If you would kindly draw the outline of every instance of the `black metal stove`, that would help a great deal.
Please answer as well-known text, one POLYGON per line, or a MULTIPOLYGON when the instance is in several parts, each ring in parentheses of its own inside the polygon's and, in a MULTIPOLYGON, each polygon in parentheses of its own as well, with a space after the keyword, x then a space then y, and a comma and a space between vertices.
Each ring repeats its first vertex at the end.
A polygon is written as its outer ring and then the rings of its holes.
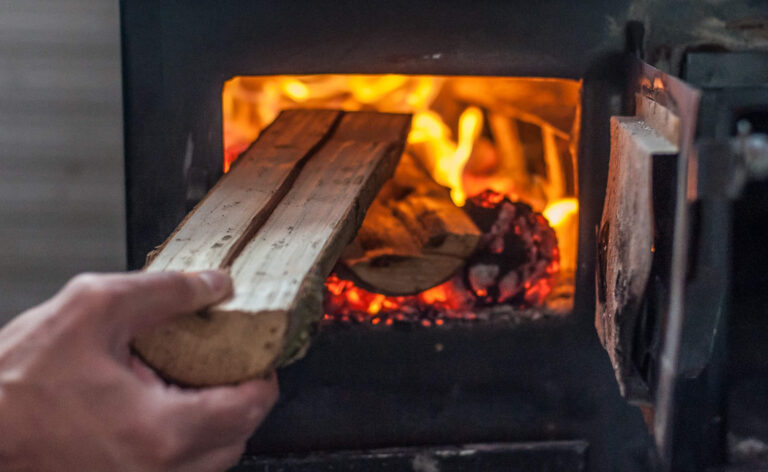
POLYGON ((723 381, 733 202, 750 176, 760 175, 760 140, 768 110, 767 6, 745 0, 728 2, 656 1, 430 2, 408 1, 328 2, 121 0, 129 266, 135 270, 215 182, 222 173, 222 86, 232 76, 336 73, 470 75, 570 78, 583 80, 578 179, 580 213, 575 305, 569 317, 514 323, 463 323, 443 327, 335 325, 321 331, 304 359, 280 371, 282 402, 252 439, 239 470, 623 470, 701 470, 726 463, 725 396, 729 383, 723 381), (677 161, 654 166, 654 205, 658 252, 640 309, 641 330, 624 348, 637 354, 635 378, 648 388, 644 395, 620 395, 610 361, 595 332, 596 229, 600 224, 610 152, 609 122, 612 115, 634 115, 637 94, 674 111, 684 131, 677 161), (642 62, 643 57, 671 74, 665 74, 642 62), (643 405, 648 427, 640 410, 627 401, 643 405))

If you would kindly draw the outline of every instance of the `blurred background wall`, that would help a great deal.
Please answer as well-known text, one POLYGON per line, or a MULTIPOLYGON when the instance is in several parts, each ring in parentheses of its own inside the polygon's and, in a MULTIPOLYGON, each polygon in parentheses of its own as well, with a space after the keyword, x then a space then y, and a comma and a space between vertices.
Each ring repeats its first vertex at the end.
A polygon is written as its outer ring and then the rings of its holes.
POLYGON ((125 268, 124 199, 119 23, 118 0, 0 0, 0 325, 19 312, 49 297, 74 274, 83 271, 115 271, 125 268))

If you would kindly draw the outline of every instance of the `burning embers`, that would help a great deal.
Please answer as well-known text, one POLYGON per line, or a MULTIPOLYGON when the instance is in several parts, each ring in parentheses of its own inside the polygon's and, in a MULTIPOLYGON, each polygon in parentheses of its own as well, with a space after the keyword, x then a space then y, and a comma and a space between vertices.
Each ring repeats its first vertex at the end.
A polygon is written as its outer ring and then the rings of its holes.
POLYGON ((464 282, 475 297, 478 305, 510 304, 520 307, 541 305, 551 290, 554 276, 559 270, 559 253, 555 232, 541 214, 534 213, 529 205, 519 202, 513 202, 501 195, 492 191, 487 191, 467 201, 465 209, 483 233, 480 244, 464 270, 464 282))
POLYGON ((580 82, 566 80, 529 78, 407 76, 401 75, 317 75, 305 76, 236 77, 226 83, 223 93, 225 169, 284 108, 327 108, 405 113, 414 115, 406 149, 393 179, 380 191, 353 243, 348 247, 335 273, 327 280, 326 319, 383 324, 411 321, 426 325, 441 324, 448 319, 482 319, 496 316, 569 312, 572 306, 573 280, 577 256, 578 210, 576 164, 580 108, 580 82))
POLYGON ((366 290, 334 273, 326 280, 325 321, 359 322, 390 325, 396 322, 417 322, 425 326, 442 325, 447 320, 477 320, 543 306, 558 281, 559 269, 559 252, 555 233, 543 216, 533 211, 528 204, 513 201, 501 194, 489 190, 467 200, 464 210, 482 232, 478 246, 466 263, 449 281, 414 295, 404 296, 388 296, 366 290))

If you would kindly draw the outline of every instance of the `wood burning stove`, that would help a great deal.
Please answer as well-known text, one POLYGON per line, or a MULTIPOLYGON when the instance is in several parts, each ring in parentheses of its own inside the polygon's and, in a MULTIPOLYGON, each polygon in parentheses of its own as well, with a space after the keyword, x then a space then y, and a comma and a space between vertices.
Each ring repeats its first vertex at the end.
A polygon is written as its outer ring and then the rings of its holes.
MULTIPOLYGON (((140 268, 148 251, 160 244, 222 174, 241 143, 230 143, 233 108, 247 101, 232 88, 253 92, 278 87, 271 104, 283 109, 285 99, 306 107, 303 87, 341 77, 375 80, 394 76, 400 85, 424 76, 488 98, 488 89, 527 86, 526 94, 544 93, 540 83, 564 83, 576 98, 569 121, 557 128, 552 109, 514 118, 525 126, 540 119, 537 142, 546 147, 542 132, 566 132, 562 151, 538 152, 545 166, 548 155, 572 164, 555 193, 578 204, 578 238, 572 243, 572 295, 557 317, 539 303, 509 308, 505 316, 459 317, 427 316, 418 304, 415 317, 363 317, 354 324, 331 313, 305 358, 280 371, 282 400, 267 422, 252 438, 239 470, 508 470, 699 470, 726 462, 723 367, 729 254, 731 202, 748 178, 760 175, 765 152, 759 133, 768 109, 765 24, 768 8, 744 2, 677 2, 674 11, 663 1, 517 2, 347 2, 330 5, 313 2, 201 2, 122 0, 121 7, 123 46, 129 267, 140 268), (653 228, 641 227, 653 243, 639 259, 619 261, 608 254, 631 252, 633 212, 617 222, 618 207, 604 203, 610 162, 646 159, 647 175, 628 188, 611 175, 609 199, 639 198, 653 228), (667 152, 650 144, 642 129, 673 144, 667 152), (611 138, 611 116, 634 117, 615 122, 611 138), (595 332, 596 303, 600 338, 595 332)), ((498 100, 484 104, 474 97, 453 98, 465 107, 478 103, 485 118, 498 100)), ((246 111, 252 123, 272 119, 259 116, 260 95, 246 111)), ((444 121, 456 133, 462 109, 444 121)), ((528 158, 529 176, 548 175, 528 158)), ((545 192, 539 211, 557 202, 545 192)), ((347 312, 347 319, 371 312, 367 309, 347 312)), ((549 105, 562 105, 568 99, 556 96, 549 105)), ((532 192, 526 201, 536 207, 532 192)))

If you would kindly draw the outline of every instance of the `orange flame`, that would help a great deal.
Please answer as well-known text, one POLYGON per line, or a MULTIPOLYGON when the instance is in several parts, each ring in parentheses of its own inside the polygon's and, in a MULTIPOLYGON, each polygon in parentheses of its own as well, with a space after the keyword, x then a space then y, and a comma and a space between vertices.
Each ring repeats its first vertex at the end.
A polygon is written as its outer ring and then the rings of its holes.
MULTIPOLYGON (((451 199, 460 207, 468 199, 488 188, 515 200, 524 200, 545 216, 555 231, 558 241, 559 261, 546 269, 549 274, 561 271, 572 273, 577 265, 578 201, 575 197, 576 172, 573 155, 566 159, 562 153, 575 150, 578 126, 579 84, 573 81, 548 79, 412 76, 390 75, 335 75, 236 77, 226 82, 222 96, 222 108, 224 120, 224 172, 229 171, 231 165, 281 110, 292 108, 330 108, 350 111, 371 110, 413 114, 412 127, 408 137, 407 152, 418 160, 437 182, 451 190, 451 199), (530 169, 530 157, 525 157, 517 126, 517 122, 537 125, 541 130, 542 173, 534 174, 530 169), (552 124, 564 115, 559 105, 575 109, 571 130, 552 124), (560 110, 549 118, 535 113, 548 109, 560 110)), ((328 281, 328 290, 335 297, 342 297, 346 305, 376 320, 379 314, 410 304, 439 307, 445 310, 459 310, 465 301, 454 283, 448 282, 411 297, 391 297, 364 291, 350 282, 331 277, 328 281)), ((526 288, 526 299, 536 299, 549 293, 550 288, 535 284, 526 288)))
POLYGON ((456 205, 463 206, 466 198, 462 183, 463 170, 466 163, 469 159, 475 142, 482 129, 483 117, 481 110, 477 107, 471 106, 463 111, 459 119, 459 135, 458 144, 451 155, 442 155, 438 157, 434 177, 437 182, 451 189, 451 197, 456 205))
POLYGON ((371 107, 380 111, 415 113, 408 144, 425 144, 431 155, 429 159, 437 182, 452 189, 452 198, 457 205, 461 206, 466 198, 462 182, 463 170, 472 153, 474 144, 483 129, 483 113, 478 106, 469 106, 461 114, 458 124, 458 140, 454 140, 450 127, 445 123, 440 115, 429 109, 444 80, 432 77, 410 77, 398 75, 370 76, 358 75, 343 76, 312 76, 303 78, 281 76, 265 79, 255 93, 241 78, 236 78, 225 85, 223 105, 225 120, 225 151, 224 172, 228 171, 231 164, 264 127, 276 117, 280 110, 299 106, 316 107, 336 107, 348 110, 357 110, 371 107), (241 110, 242 105, 254 99, 253 95, 259 97, 252 110, 241 110))
POLYGON ((340 279, 336 274, 331 274, 325 283, 328 294, 326 298, 326 319, 334 319, 333 313, 342 317, 354 317, 358 321, 369 321, 373 324, 379 324, 384 314, 388 323, 392 320, 405 321, 407 317, 406 313, 422 313, 430 309, 445 315, 450 318, 466 318, 472 307, 472 301, 454 280, 446 282, 416 295, 404 296, 386 296, 382 294, 373 293, 359 287, 349 280, 340 279))

